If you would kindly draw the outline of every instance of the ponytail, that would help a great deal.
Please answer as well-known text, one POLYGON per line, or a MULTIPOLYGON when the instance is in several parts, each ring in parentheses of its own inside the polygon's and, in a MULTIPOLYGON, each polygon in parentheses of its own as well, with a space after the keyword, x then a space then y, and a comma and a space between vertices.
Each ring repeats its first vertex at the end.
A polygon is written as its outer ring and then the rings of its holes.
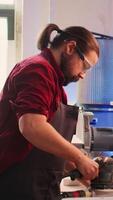
POLYGON ((37 45, 38 49, 43 50, 45 48, 47 48, 50 42, 50 38, 51 34, 53 31, 58 31, 56 32, 60 33, 63 31, 61 30, 60 30, 58 26, 54 24, 48 24, 47 26, 43 31, 38 41, 37 45))
POLYGON ((90 50, 94 50, 97 54, 99 57, 99 46, 97 41, 91 32, 86 29, 83 27, 79 26, 75 26, 67 27, 67 28, 62 30, 55 24, 48 24, 46 28, 43 31, 38 41, 37 45, 38 49, 43 50, 43 49, 48 47, 49 44, 50 46, 50 48, 54 48, 54 49, 59 47, 65 42, 63 41, 75 40, 77 44, 77 45, 81 50, 84 54, 90 51, 90 50), (54 37, 52 41, 50 41, 50 38, 51 34, 53 31, 57 31, 58 35, 57 33, 55 37, 54 37))

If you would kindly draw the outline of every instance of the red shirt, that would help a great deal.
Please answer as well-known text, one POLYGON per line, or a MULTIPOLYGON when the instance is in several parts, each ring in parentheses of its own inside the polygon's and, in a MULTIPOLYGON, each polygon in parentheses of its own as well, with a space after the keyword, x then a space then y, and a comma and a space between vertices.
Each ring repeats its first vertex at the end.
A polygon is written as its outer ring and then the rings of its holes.
POLYGON ((40 55, 36 55, 28 58, 17 64, 11 72, 4 86, 3 91, 0 102, 0 173, 4 170, 15 163, 19 162, 24 159, 29 152, 30 152, 33 147, 22 135, 19 130, 18 125, 18 121, 19 117, 26 113, 35 113, 42 114, 47 116, 48 121, 50 121, 58 106, 60 102, 67 103, 66 96, 62 86, 64 79, 63 73, 61 72, 60 68, 55 61, 53 55, 49 49, 45 49, 40 55))

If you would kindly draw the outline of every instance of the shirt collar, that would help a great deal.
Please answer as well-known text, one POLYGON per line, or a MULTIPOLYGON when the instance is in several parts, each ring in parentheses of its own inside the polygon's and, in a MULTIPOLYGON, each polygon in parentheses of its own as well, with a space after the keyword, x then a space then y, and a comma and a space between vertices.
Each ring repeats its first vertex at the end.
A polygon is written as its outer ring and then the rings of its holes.
POLYGON ((62 86, 64 82, 64 76, 62 71, 61 70, 60 66, 57 64, 55 59, 50 49, 49 48, 45 48, 41 53, 41 55, 43 55, 45 59, 46 57, 46 61, 47 59, 48 61, 52 66, 55 70, 57 74, 59 81, 59 82, 62 86))

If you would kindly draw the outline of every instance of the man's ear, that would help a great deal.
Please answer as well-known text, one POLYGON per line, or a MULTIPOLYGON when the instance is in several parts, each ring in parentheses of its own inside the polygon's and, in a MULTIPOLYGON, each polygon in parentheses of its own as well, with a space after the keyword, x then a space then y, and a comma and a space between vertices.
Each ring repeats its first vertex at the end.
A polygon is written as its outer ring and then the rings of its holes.
POLYGON ((69 55, 73 55, 71 54, 75 53, 76 41, 68 41, 66 45, 66 53, 69 55))

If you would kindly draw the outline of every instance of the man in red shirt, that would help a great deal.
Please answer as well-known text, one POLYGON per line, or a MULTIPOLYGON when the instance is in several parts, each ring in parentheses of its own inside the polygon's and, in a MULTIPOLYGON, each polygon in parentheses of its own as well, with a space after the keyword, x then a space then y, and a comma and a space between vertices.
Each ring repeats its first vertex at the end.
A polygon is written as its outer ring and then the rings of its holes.
POLYGON ((73 134, 75 130, 78 112, 77 107, 68 106, 66 96, 63 87, 64 86, 74 81, 78 81, 80 78, 84 78, 86 71, 91 68, 97 63, 99 55, 99 47, 97 42, 91 32, 82 27, 69 27, 61 31, 58 26, 54 24, 49 24, 43 31, 39 40, 38 46, 41 51, 39 55, 32 56, 18 63, 13 69, 7 79, 2 92, 0 103, 0 186, 0 194, 2 199, 31 200, 40 200, 60 199, 60 193, 59 186, 65 161, 69 161, 73 163, 73 166, 77 168, 83 176, 84 179, 93 180, 98 174, 98 164, 85 155, 77 148, 70 143, 73 134), (51 42, 50 40, 50 36, 53 31, 58 32, 51 42), (71 109, 74 113, 69 115, 71 109))

